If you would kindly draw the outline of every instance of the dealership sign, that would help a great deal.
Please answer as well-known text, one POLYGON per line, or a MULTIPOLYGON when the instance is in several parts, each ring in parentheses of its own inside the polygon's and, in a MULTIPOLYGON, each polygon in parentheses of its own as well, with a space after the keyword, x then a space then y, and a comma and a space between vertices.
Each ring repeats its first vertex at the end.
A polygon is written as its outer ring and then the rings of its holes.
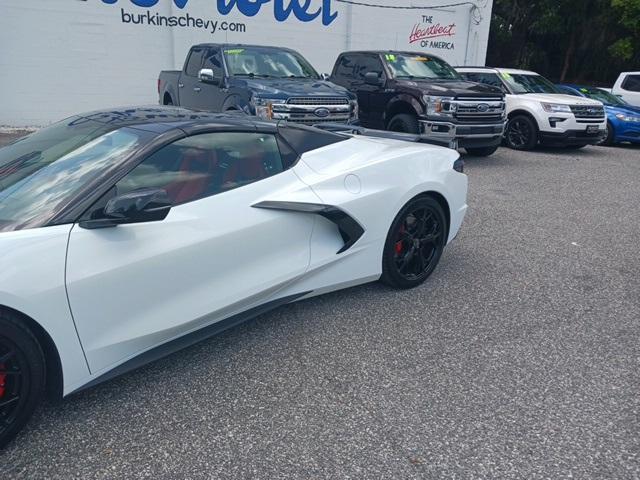
POLYGON ((456 23, 442 24, 434 21, 434 17, 422 15, 420 22, 415 24, 409 36, 409 43, 414 44, 418 43, 422 48, 438 49, 455 50, 454 38, 456 34, 456 23))
MULTIPOLYGON (((284 22, 292 15, 301 22, 311 22, 320 17, 323 25, 328 26, 337 18, 338 12, 332 12, 331 5, 331 0, 322 0, 321 7, 311 7, 311 0, 216 0, 218 14, 227 15, 236 9, 241 14, 248 17, 252 17, 258 14, 266 4, 272 3, 274 18, 279 22, 284 22)), ((149 8, 158 4, 160 0, 128 0, 133 4, 139 7, 149 8)), ((180 9, 184 9, 187 5, 189 0, 170 0, 180 9)), ((103 3, 110 4, 116 4, 119 0, 102 0, 103 3)), ((177 26, 170 23, 174 23, 169 21, 168 26, 177 26)), ((123 9, 123 22, 126 13, 123 9)), ((151 14, 149 18, 154 17, 151 14)))

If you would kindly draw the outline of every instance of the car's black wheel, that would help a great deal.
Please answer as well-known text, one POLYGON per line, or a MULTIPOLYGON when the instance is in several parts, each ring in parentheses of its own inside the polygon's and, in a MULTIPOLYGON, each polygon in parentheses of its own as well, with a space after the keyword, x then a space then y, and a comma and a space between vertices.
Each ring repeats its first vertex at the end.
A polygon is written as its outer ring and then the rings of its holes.
POLYGON ((614 144, 615 132, 613 125, 609 122, 607 122, 606 132, 606 136, 600 144, 600 145, 607 146, 613 146, 614 144))
POLYGON ((535 148, 538 142, 538 136, 537 127, 534 121, 529 117, 525 115, 517 115, 511 118, 507 124, 505 136, 506 144, 511 148, 517 150, 531 150, 535 148))
POLYGON ((439 261, 446 243, 447 227, 445 215, 442 208, 438 202, 432 198, 424 196, 416 198, 408 203, 395 218, 388 233, 383 254, 383 273, 381 279, 384 283, 397 288, 406 289, 416 287, 425 281, 435 269, 439 261))
POLYGON ((417 117, 413 115, 409 114, 397 114, 389 121, 388 128, 389 131, 400 132, 404 133, 417 134, 419 133, 419 123, 417 117))
POLYGON ((43 394, 45 385, 45 363, 42 349, 31 331, 25 327, 18 317, 10 312, 0 311, 0 448, 4 447, 19 431, 29 419, 40 400, 43 394))
POLYGON ((466 152, 470 155, 474 156, 483 157, 490 156, 498 150, 499 146, 494 146, 490 147, 486 147, 468 148, 470 147, 465 148, 466 152))

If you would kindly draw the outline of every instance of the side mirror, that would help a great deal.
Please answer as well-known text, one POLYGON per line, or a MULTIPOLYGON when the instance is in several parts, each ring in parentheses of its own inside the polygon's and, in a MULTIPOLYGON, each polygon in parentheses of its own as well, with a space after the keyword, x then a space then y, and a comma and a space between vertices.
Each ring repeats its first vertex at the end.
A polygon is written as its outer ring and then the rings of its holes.
POLYGON ((205 68, 198 71, 198 77, 201 82, 210 84, 219 85, 220 82, 218 78, 217 80, 215 77, 212 69, 205 68))
POLYGON ((369 85, 380 86, 384 83, 383 79, 375 72, 368 72, 367 74, 366 72, 364 79, 365 83, 369 85))
POLYGON ((170 199, 164 189, 146 188, 127 193, 116 197, 109 200, 104 208, 101 218, 93 219, 80 222, 80 227, 88 229, 106 228, 124 224, 143 223, 165 220, 172 206, 170 199))
POLYGON ((330 74, 324 73, 323 72, 320 76, 323 81, 329 81, 330 78, 330 74))

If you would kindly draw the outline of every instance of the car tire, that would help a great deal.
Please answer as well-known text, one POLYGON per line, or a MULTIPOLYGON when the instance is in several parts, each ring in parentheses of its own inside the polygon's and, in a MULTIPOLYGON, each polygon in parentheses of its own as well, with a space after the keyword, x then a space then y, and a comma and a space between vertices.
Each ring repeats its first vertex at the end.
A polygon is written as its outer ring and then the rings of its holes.
POLYGON ((615 130, 611 122, 607 122, 607 130, 606 128, 607 133, 605 138, 604 139, 600 144, 600 145, 605 146, 613 146, 615 142, 614 143, 615 135, 615 130))
POLYGON ((524 150, 522 151, 532 150, 537 146, 538 140, 538 129, 535 121, 528 116, 524 115, 516 115, 508 121, 505 133, 505 138, 507 146, 515 150, 524 150))
POLYGON ((390 131, 413 134, 419 134, 419 123, 417 117, 413 115, 409 114, 398 114, 390 119, 387 129, 390 131))
POLYGON ((469 148, 465 148, 467 154, 474 156, 481 157, 486 157, 491 155, 498 150, 499 146, 494 146, 492 147, 483 147, 469 148))
POLYGON ((381 281, 386 284, 395 288, 408 289, 416 287, 424 282, 432 273, 439 262, 447 240, 448 227, 445 214, 440 204, 430 196, 422 196, 414 199, 404 206, 395 218, 388 233, 383 252, 381 281))
POLYGON ((0 311, 0 449, 7 445, 24 426, 41 400, 45 389, 45 361, 43 352, 37 340, 31 331, 24 325, 19 316, 8 311, 0 311))

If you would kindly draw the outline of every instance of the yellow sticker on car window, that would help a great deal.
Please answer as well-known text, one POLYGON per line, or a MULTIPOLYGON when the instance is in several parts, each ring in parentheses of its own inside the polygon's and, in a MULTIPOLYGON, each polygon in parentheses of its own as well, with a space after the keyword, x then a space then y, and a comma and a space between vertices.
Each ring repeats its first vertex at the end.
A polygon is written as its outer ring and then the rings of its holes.
POLYGON ((413 57, 413 59, 416 61, 425 62, 429 62, 430 60, 429 58, 421 56, 417 57, 413 57))
POLYGON ((589 91, 589 90, 585 88, 581 88, 580 91, 583 93, 588 93, 589 91))
POLYGON ((502 77, 506 79, 510 79, 512 78, 511 74, 510 74, 506 72, 502 72, 501 75, 502 77))
POLYGON ((228 50, 225 50, 225 53, 229 55, 236 55, 240 54, 244 52, 244 49, 232 49, 228 50))
POLYGON ((396 61, 396 56, 393 54, 386 54, 385 56, 386 60, 394 62, 396 61))

